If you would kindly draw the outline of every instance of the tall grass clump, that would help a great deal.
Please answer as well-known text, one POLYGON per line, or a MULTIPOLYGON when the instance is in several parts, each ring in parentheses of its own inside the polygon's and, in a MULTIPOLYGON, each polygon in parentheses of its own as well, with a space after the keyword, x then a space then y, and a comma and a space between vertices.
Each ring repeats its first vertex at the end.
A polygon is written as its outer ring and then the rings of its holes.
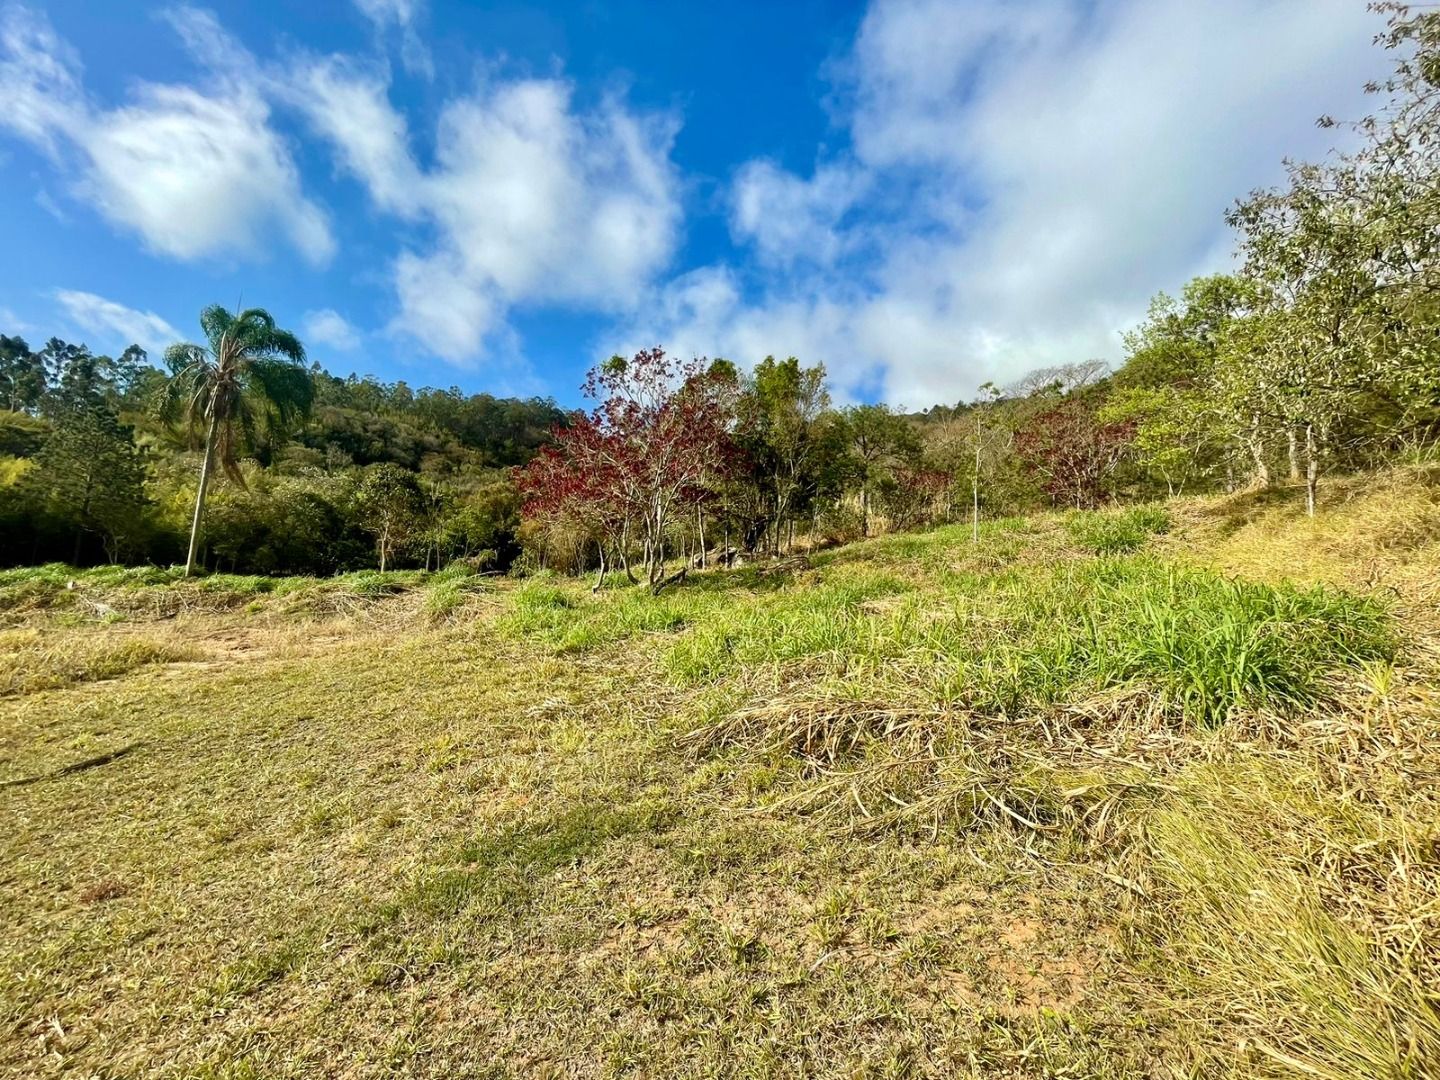
POLYGON ((1372 600, 1320 587, 1274 586, 1230 580, 1211 572, 1182 569, 1138 557, 1065 567, 1044 579, 1031 574, 1006 576, 958 607, 954 619, 930 630, 926 642, 950 665, 940 674, 942 696, 977 708, 1012 713, 1125 687, 1153 692, 1162 708, 1201 725, 1214 725, 1240 710, 1272 709, 1281 712, 1316 703, 1323 695, 1326 677, 1340 667, 1393 656, 1394 642, 1384 610, 1372 600))
POLYGON ((462 561, 455 561, 428 576, 425 585, 425 608, 428 614, 435 617, 447 616, 463 605, 467 598, 485 590, 484 581, 473 564, 462 561))
POLYGON ((23 695, 85 683, 117 678, 142 668, 197 658, 200 653, 182 643, 158 639, 130 637, 117 640, 102 635, 43 634, 33 630, 0 631, 0 696, 23 695))
POLYGON ((559 586, 547 575, 537 575, 528 579, 512 593, 510 610, 502 621, 504 628, 515 634, 552 633, 573 622, 574 612, 581 604, 575 592, 559 586))
POLYGON ((1125 554, 1140 549, 1152 535, 1166 532, 1170 527, 1170 516, 1163 507, 1156 505, 1142 505, 1119 511, 1080 511, 1066 519, 1066 528, 1074 540, 1087 550, 1102 556, 1125 554))
POLYGON ((913 586, 889 574, 853 572, 844 579, 811 586, 789 587, 755 599, 714 608, 672 649, 667 661, 671 674, 682 682, 696 684, 750 665, 779 663, 828 654, 841 661, 905 648, 900 636, 887 633, 891 620, 886 615, 868 610, 866 605, 912 590, 913 586))

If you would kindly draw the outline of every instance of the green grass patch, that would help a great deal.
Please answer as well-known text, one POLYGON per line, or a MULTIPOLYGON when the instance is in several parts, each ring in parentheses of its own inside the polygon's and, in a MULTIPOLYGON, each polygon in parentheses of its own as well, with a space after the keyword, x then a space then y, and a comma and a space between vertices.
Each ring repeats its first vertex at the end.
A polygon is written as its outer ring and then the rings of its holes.
POLYGON ((775 592, 708 611, 670 651, 666 662, 671 675, 686 685, 707 681, 748 665, 780 663, 826 654, 841 660, 854 656, 883 654, 896 643, 880 633, 885 621, 875 617, 865 605, 909 592, 914 585, 886 573, 851 570, 846 576, 812 585, 799 583, 775 592))
POLYGON ((1118 688, 1137 687, 1155 691, 1167 708, 1198 724, 1215 724, 1238 710, 1268 708, 1284 711, 1311 705, 1323 696, 1326 677, 1343 667, 1393 657, 1396 642, 1383 607, 1374 600, 1320 587, 1273 586, 1228 579, 1212 572, 1182 569, 1144 556, 1068 565, 1047 574, 1006 574, 957 601, 953 617, 930 625, 925 642, 947 669, 940 682, 942 698, 1011 714, 1118 688))
POLYGON ((1152 535, 1167 532, 1171 524, 1169 513, 1159 505, 1142 505, 1119 511, 1078 511, 1069 516, 1065 522, 1068 532, 1081 546, 1097 555, 1108 556, 1133 552, 1142 547, 1152 535))

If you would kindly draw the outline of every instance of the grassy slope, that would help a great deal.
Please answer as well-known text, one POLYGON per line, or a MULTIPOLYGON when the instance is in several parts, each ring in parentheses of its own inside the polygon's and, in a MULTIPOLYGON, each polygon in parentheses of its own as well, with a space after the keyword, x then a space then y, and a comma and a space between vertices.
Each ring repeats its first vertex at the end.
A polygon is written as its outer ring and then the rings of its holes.
POLYGON ((1434 590, 1440 582, 1440 500, 1422 474, 1336 490, 1349 501, 1311 526, 1281 497, 1186 502, 1162 537, 1163 514, 994 523, 974 547, 963 529, 889 538, 827 553, 798 574, 710 573, 658 598, 543 578, 517 585, 443 576, 276 583, 240 578, 178 584, 155 574, 70 576, 60 569, 1 577, 0 834, 0 1071, 27 1076, 593 1075, 1434 1076, 1439 1057, 1440 751, 1436 751, 1434 590))

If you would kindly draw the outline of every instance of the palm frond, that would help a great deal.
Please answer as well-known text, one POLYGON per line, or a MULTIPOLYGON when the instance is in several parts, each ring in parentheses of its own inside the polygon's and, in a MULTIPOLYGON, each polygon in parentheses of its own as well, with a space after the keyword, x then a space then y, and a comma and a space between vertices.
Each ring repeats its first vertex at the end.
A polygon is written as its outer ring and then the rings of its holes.
POLYGON ((172 376, 177 375, 189 368, 209 362, 209 354, 204 347, 191 343, 175 343, 165 349, 163 359, 172 376))
POLYGON ((238 322, 233 332, 237 351, 249 359, 264 358, 278 360, 284 359, 296 364, 303 364, 305 360, 304 346, 293 333, 259 321, 238 322))
POLYGON ((276 323, 273 317, 266 309, 253 308, 246 310, 239 315, 236 321, 242 324, 257 323, 267 331, 273 332, 276 328, 276 323))
POLYGON ((199 321, 212 350, 218 354, 220 340, 236 321, 229 311, 223 305, 215 304, 207 307, 202 311, 199 321))
POLYGON ((215 459, 226 476, 241 487, 246 486, 238 463, 244 450, 254 446, 263 424, 266 434, 279 432, 309 415, 315 393, 312 376, 304 366, 305 348, 294 334, 278 327, 272 314, 256 307, 234 315, 221 305, 210 305, 201 314, 200 321, 210 347, 182 343, 167 349, 165 356, 172 375, 161 406, 168 419, 184 419, 192 445, 215 423, 215 459))
POLYGON ((248 368, 250 397, 261 397, 277 425, 287 426, 309 415, 314 399, 314 383, 309 371, 291 362, 262 358, 251 361, 248 368))

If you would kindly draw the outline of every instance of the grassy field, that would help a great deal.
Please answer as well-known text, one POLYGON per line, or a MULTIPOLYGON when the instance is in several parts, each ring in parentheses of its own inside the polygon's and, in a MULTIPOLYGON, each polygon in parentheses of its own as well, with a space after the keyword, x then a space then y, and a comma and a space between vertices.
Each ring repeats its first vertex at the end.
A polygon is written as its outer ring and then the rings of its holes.
POLYGON ((659 596, 541 576, 520 582, 442 572, 281 581, 53 567, 0 574, 0 1068, 6 1075, 113 1077, 515 1076, 1440 1077, 1440 477, 1413 471, 1334 484, 1316 522, 1299 516, 1297 491, 988 523, 974 545, 965 527, 879 539, 814 555, 808 567, 704 572, 659 596))

